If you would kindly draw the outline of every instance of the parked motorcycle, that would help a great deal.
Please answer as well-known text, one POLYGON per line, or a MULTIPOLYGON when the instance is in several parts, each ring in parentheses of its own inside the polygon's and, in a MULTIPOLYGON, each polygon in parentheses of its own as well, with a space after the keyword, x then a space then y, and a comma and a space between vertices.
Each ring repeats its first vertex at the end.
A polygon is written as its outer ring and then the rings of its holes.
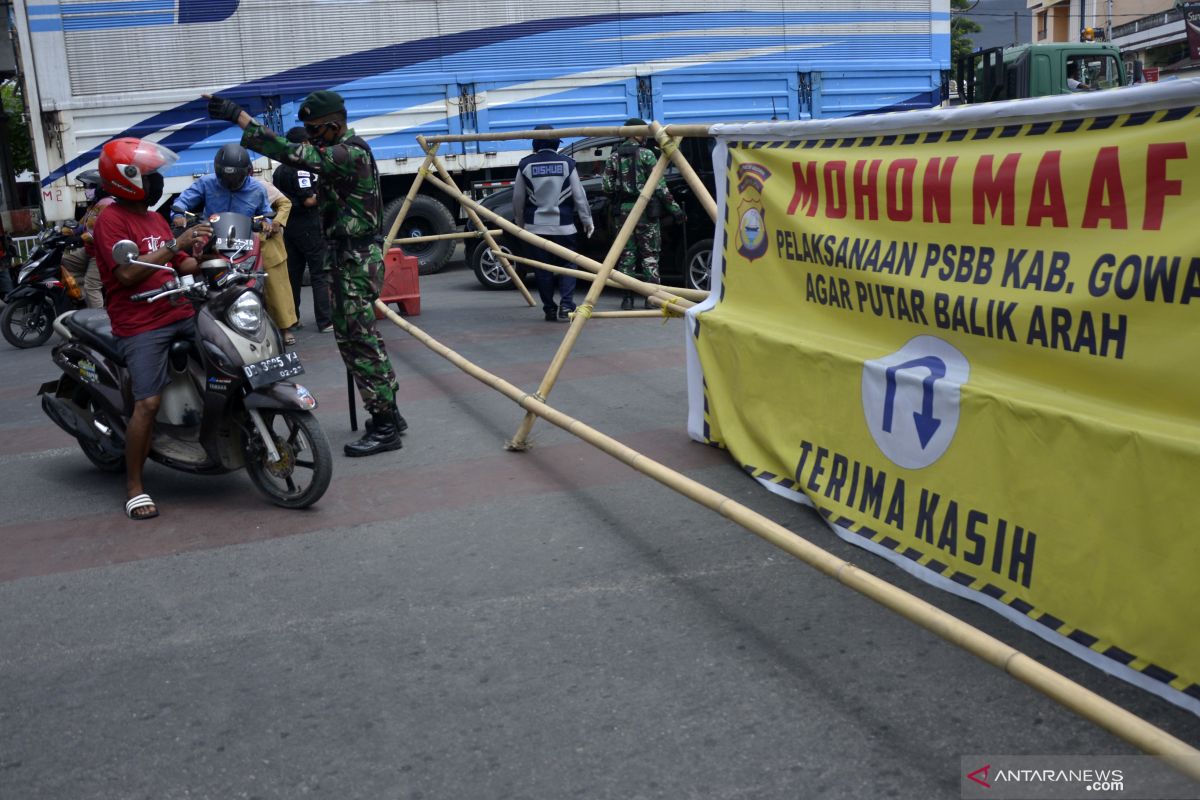
MULTIPOLYGON (((196 336, 171 343, 169 381, 163 392, 149 457, 169 467, 199 474, 223 473, 245 467, 254 486, 276 505, 301 509, 317 502, 329 486, 333 463, 326 437, 311 412, 318 402, 306 388, 289 380, 304 372, 298 354, 284 351, 281 335, 271 322, 254 287, 264 279, 247 256, 255 247, 251 220, 243 215, 223 214, 212 220, 214 233, 201 263, 201 277, 182 275, 158 289, 133 295, 138 302, 165 302, 183 296, 196 306, 196 336)), ((99 309, 66 313, 54 322, 55 330, 67 340, 53 350, 53 359, 64 375, 40 387, 43 411, 63 430, 76 437, 85 455, 101 470, 118 472, 124 469, 124 435, 134 407, 128 372, 118 350, 107 314, 99 309)), ((114 262, 174 270, 136 260, 138 246, 124 240, 113 247, 114 262)))
POLYGON ((6 305, 0 315, 0 332, 8 343, 17 348, 32 348, 43 345, 51 336, 55 317, 67 311, 84 307, 84 301, 81 289, 63 266, 63 254, 69 248, 80 244, 78 237, 66 235, 56 228, 48 227, 39 236, 36 248, 24 265, 19 268, 16 287, 5 297, 6 305))

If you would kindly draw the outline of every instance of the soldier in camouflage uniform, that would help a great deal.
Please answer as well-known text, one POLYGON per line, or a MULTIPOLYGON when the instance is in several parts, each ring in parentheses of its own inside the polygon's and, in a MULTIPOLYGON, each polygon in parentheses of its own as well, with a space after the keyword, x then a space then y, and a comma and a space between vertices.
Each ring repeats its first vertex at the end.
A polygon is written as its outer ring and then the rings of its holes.
MULTIPOLYGON (((618 231, 626 220, 657 161, 655 154, 643 145, 644 137, 629 137, 614 149, 605 167, 602 180, 602 190, 608 197, 613 216, 613 230, 618 231)), ((626 243, 617 265, 618 271, 653 284, 660 283, 658 264, 661 247, 661 225, 659 221, 664 209, 680 224, 686 219, 684 212, 672 196, 664 179, 660 178, 658 186, 633 234, 626 243)), ((621 306, 622 310, 631 310, 634 304, 633 292, 625 291, 621 306)), ((632 118, 625 122, 625 126, 646 125, 642 119, 632 118)), ((644 308, 653 307, 647 297, 644 308)))
POLYGON ((310 170, 321 176, 318 199, 324 233, 328 243, 334 297, 333 322, 338 348, 362 395, 364 404, 372 416, 364 437, 344 446, 346 456, 364 456, 401 448, 400 434, 408 427, 395 405, 396 379, 382 341, 376 329, 373 305, 382 287, 384 269, 379 237, 381 202, 378 172, 369 146, 346 125, 346 112, 342 96, 325 90, 311 93, 301 105, 299 116, 309 136, 309 143, 292 143, 261 125, 231 100, 209 97, 209 116, 237 124, 244 129, 242 145, 294 167, 310 170))

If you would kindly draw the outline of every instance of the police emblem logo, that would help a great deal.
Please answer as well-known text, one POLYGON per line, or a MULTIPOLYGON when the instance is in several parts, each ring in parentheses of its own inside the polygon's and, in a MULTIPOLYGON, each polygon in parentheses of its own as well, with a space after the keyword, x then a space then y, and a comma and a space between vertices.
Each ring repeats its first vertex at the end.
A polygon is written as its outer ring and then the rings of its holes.
POLYGON ((737 169, 738 187, 741 197, 738 208, 737 252, 749 261, 756 260, 766 253, 768 241, 764 205, 762 197, 765 183, 771 175, 770 171, 760 164, 749 163, 739 165, 737 169))

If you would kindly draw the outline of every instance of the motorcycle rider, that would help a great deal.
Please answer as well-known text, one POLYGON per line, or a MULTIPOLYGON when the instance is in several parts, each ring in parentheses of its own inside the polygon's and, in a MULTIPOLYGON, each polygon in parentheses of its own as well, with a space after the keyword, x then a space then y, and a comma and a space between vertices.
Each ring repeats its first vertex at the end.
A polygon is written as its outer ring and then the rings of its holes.
POLYGON ((163 265, 170 263, 180 272, 198 272, 198 263, 189 253, 198 238, 212 235, 209 224, 194 225, 175 238, 163 217, 149 209, 161 200, 164 184, 161 171, 177 161, 178 155, 156 143, 134 138, 120 138, 104 144, 98 163, 103 188, 116 200, 96 220, 94 231, 95 248, 113 331, 130 375, 135 407, 126 432, 125 450, 128 500, 125 507, 127 518, 141 520, 159 516, 156 504, 144 490, 142 476, 163 388, 168 380, 168 357, 171 340, 194 334, 194 311, 188 302, 133 302, 132 295, 159 288, 172 279, 171 272, 133 264, 116 265, 111 254, 114 244, 130 239, 139 246, 139 261, 163 265))
POLYGON ((95 224, 101 212, 115 201, 102 187, 99 173, 95 170, 89 170, 77 176, 77 180, 84 186, 88 207, 78 224, 80 229, 79 234, 84 244, 84 249, 88 259, 83 287, 88 308, 103 308, 104 300, 94 241, 95 224))
POLYGON ((177 229, 186 226, 185 213, 202 207, 205 218, 223 212, 233 212, 252 217, 262 216, 262 237, 266 240, 272 233, 271 213, 272 209, 265 187, 250 178, 251 168, 251 159, 246 149, 235 143, 228 143, 219 150, 214 159, 214 172, 202 176, 180 194, 172 205, 172 223, 177 229))

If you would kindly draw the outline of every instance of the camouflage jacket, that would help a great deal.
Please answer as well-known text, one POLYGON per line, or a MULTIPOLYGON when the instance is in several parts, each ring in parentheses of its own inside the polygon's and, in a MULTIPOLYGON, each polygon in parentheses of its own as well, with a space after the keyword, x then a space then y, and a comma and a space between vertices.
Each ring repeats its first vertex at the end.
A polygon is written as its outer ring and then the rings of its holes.
POLYGON ((318 202, 324 235, 330 239, 374 237, 380 232, 381 195, 377 170, 369 147, 349 128, 337 143, 326 147, 317 147, 307 143, 292 143, 253 120, 245 129, 241 142, 243 146, 300 169, 307 169, 320 175, 318 202))
MULTIPOLYGON (((606 164, 602 179, 602 191, 616 203, 634 203, 653 170, 658 159, 651 149, 642 146, 632 139, 627 139, 614 149, 606 164)), ((658 200, 661 207, 676 217, 683 213, 668 188, 664 177, 660 179, 651 200, 658 200)))

